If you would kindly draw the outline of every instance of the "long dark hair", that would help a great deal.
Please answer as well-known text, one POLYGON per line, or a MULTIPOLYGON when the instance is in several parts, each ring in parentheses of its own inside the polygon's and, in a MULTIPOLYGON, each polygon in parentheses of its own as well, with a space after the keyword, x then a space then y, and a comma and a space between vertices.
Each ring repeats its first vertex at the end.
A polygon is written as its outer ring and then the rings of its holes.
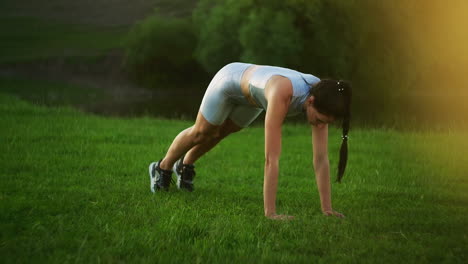
POLYGON ((317 110, 319 112, 325 115, 330 115, 337 119, 342 119, 342 142, 340 150, 340 156, 338 166, 338 170, 337 181, 340 182, 343 177, 347 163, 348 155, 348 134, 350 126, 351 108, 350 110, 352 93, 351 86, 348 82, 340 80, 339 81, 333 80, 325 79, 312 86, 310 94, 314 96, 314 106, 317 110))

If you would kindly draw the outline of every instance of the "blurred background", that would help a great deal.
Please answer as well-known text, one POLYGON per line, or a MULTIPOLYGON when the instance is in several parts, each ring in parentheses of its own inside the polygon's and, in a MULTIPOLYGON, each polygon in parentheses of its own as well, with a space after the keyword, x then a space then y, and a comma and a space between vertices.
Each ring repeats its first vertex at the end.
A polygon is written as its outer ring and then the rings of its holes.
POLYGON ((148 116, 190 119, 195 117, 205 90, 212 76, 226 63, 237 61, 288 67, 320 77, 349 80, 353 87, 353 126, 403 129, 455 129, 468 127, 468 0, 437 1, 403 0, 398 1, 350 0, 118 0, 71 1, 67 0, 32 1, 24 0, 2 0, 0 7, 0 92, 14 94, 26 100, 45 105, 69 105, 93 113, 116 116, 148 116))

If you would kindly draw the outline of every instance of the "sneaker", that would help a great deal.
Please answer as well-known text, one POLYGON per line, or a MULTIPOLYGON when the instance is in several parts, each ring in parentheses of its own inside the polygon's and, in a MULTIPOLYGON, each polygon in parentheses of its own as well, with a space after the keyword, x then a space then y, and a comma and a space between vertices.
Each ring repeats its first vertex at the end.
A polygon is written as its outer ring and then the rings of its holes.
POLYGON ((195 167, 196 166, 192 165, 183 164, 183 161, 184 157, 183 157, 177 161, 174 165, 173 169, 177 177, 177 187, 180 189, 185 189, 190 192, 194 191, 193 180, 196 174, 194 169, 195 167))
POLYGON ((164 170, 159 167, 161 160, 157 162, 153 162, 149 165, 150 185, 151 190, 153 193, 157 190, 162 189, 166 191, 167 192, 172 181, 173 183, 172 176, 172 171, 166 170, 164 170))

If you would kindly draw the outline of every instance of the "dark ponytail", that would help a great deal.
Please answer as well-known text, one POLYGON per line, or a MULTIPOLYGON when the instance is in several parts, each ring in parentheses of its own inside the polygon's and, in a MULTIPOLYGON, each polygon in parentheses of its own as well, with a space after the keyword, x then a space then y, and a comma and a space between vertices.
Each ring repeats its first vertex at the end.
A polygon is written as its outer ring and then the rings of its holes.
POLYGON ((343 117, 342 126, 342 143, 340 149, 340 155, 339 159, 338 168, 337 182, 341 183, 341 179, 343 178, 347 163, 348 155, 348 135, 350 124, 350 113, 351 93, 351 89, 348 83, 339 80, 338 84, 338 88, 339 92, 343 93, 344 103, 344 109, 345 109, 343 117))
POLYGON ((350 115, 351 95, 352 97, 351 87, 349 83, 345 81, 339 81, 327 79, 323 79, 316 84, 312 86, 310 94, 315 97, 314 106, 317 110, 319 112, 326 115, 330 115, 338 119, 342 119, 342 142, 340 150, 340 155, 338 165, 338 169, 337 182, 341 182, 345 171, 348 157, 348 134, 350 127, 350 121, 351 113, 350 115))

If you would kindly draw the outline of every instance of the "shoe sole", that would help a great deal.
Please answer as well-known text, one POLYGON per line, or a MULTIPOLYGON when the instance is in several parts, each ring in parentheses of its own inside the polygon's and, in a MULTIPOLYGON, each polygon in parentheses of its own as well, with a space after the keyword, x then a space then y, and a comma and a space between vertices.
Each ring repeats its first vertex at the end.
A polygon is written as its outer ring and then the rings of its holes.
POLYGON ((176 162, 173 166, 173 171, 176 175, 177 176, 177 180, 176 184, 177 188, 181 190, 185 190, 190 192, 194 191, 192 190, 194 189, 190 190, 186 188, 181 188, 180 183, 181 185, 181 177, 182 175, 178 173, 177 168, 179 163, 183 162, 185 155, 183 157, 176 161, 176 162))
POLYGON ((177 167, 180 161, 181 162, 183 158, 183 157, 177 161, 176 162, 173 166, 173 171, 176 175, 177 179, 176 185, 178 189, 181 189, 180 184, 181 180, 181 176, 178 172, 177 167))
MULTIPOLYGON (((150 186, 151 192, 155 193, 155 189, 154 188, 155 184, 153 184, 153 176, 152 174, 154 165, 155 166, 157 166, 157 162, 152 162, 149 166, 149 172, 150 182, 150 186)), ((156 176, 154 176, 154 181, 156 181, 156 176)))

